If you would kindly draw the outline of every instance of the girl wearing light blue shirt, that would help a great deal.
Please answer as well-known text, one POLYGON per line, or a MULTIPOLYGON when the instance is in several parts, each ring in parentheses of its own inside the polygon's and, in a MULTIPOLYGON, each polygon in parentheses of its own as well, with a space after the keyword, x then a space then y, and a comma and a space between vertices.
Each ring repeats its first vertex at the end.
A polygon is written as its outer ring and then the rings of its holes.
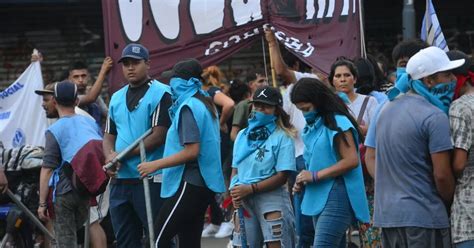
POLYGON ((346 243, 345 236, 346 231, 355 218, 363 222, 368 222, 369 214, 358 150, 358 144, 360 137, 356 122, 349 112, 343 101, 318 79, 303 78, 297 82, 291 94, 291 100, 304 114, 307 123, 302 135, 305 146, 304 157, 307 167, 297 176, 293 192, 300 192, 304 188, 304 194, 301 209, 302 213, 313 217, 313 222, 315 229, 314 247, 345 247, 346 243))
MULTIPOLYGON (((293 139, 295 132, 289 121, 289 116, 282 110, 282 96, 278 90, 269 86, 257 89, 253 97, 253 110, 249 122, 249 126, 238 133, 234 146, 233 168, 230 192, 235 208, 244 208, 244 220, 248 245, 250 247, 262 247, 265 243, 267 247, 295 247, 295 233, 294 218, 290 202, 289 193, 285 185, 290 171, 295 171, 294 146, 293 139)), ((234 237, 232 241, 234 246, 241 247, 242 243, 239 221, 236 215, 234 237)))

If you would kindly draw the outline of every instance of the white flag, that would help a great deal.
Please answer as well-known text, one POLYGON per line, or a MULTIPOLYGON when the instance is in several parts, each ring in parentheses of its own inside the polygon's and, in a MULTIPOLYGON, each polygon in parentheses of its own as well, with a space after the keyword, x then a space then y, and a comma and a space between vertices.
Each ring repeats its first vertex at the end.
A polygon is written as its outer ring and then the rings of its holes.
POLYGON ((42 107, 42 97, 34 93, 34 90, 43 89, 43 83, 40 62, 32 62, 17 80, 6 89, 0 93, 0 140, 6 148, 15 148, 24 145, 31 145, 44 146, 45 140, 45 133, 47 126, 47 121, 44 109, 42 107))
POLYGON ((424 17, 422 24, 421 35, 421 39, 429 44, 429 45, 439 47, 445 51, 449 51, 447 44, 434 8, 433 4, 431 0, 426 0, 426 9, 424 17))

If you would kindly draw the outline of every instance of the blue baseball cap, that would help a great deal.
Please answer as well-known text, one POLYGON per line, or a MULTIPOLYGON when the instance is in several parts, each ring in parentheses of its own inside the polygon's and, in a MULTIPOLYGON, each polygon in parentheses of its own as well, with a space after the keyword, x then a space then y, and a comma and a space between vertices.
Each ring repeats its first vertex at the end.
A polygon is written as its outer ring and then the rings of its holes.
POLYGON ((149 54, 148 49, 143 46, 143 45, 135 43, 130 43, 123 49, 121 58, 118 61, 119 63, 123 61, 123 59, 129 58, 148 61, 149 59, 149 54))
POLYGON ((76 101, 77 97, 77 86, 73 83, 71 81, 65 80, 66 81, 59 82, 54 85, 54 97, 57 103, 61 105, 68 105, 72 104, 76 101))

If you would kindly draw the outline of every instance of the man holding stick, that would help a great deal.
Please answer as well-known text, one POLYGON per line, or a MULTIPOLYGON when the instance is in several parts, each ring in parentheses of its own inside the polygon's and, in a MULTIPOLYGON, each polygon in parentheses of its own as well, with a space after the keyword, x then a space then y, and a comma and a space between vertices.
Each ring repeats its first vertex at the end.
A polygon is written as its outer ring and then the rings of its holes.
MULTIPOLYGON (((104 137, 103 147, 107 163, 113 161, 115 157, 151 128, 152 132, 144 140, 148 161, 162 158, 165 138, 171 122, 167 109, 171 106, 171 96, 169 87, 149 77, 148 72, 150 64, 148 50, 142 45, 133 43, 126 46, 118 63, 122 63, 123 74, 128 83, 121 89, 114 93, 111 99, 104 137)), ((114 167, 108 169, 108 174, 113 177, 111 182, 110 205, 110 211, 112 223, 117 241, 117 247, 142 247, 141 241, 144 227, 149 234, 145 206, 144 187, 136 166, 140 163, 139 148, 138 146, 127 155, 116 163, 114 167)), ((162 204, 160 196, 161 184, 161 171, 149 181, 151 202, 153 213, 153 218, 157 216, 162 204)))

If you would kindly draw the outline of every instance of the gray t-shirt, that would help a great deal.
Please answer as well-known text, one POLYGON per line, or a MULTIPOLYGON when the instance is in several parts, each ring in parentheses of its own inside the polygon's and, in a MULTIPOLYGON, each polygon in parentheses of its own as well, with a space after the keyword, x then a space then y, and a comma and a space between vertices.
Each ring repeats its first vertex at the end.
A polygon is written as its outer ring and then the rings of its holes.
MULTIPOLYGON (((60 148, 58 143, 56 139, 50 131, 46 131, 46 138, 44 154, 43 159, 43 167, 47 167, 50 168, 55 169, 61 165, 62 160, 60 148)), ((71 191, 72 187, 70 179, 66 176, 63 168, 59 174, 59 179, 58 183, 56 187, 56 195, 62 195, 67 193, 71 191)))
POLYGON ((388 103, 380 114, 376 124, 376 165, 374 225, 378 227, 402 227, 449 228, 448 212, 436 188, 433 176, 433 167, 430 154, 452 149, 449 127, 449 123, 447 115, 419 95, 409 94, 388 103))
MULTIPOLYGON (((184 146, 185 144, 200 143, 200 134, 199 129, 192 113, 189 107, 185 106, 181 109, 178 127, 178 132, 181 146, 184 146)), ((199 167, 198 161, 197 160, 188 162, 185 165, 185 170, 183 174, 183 180, 193 185, 202 187, 206 186, 201 174, 199 167)), ((205 149, 202 146, 201 149, 205 149)))

